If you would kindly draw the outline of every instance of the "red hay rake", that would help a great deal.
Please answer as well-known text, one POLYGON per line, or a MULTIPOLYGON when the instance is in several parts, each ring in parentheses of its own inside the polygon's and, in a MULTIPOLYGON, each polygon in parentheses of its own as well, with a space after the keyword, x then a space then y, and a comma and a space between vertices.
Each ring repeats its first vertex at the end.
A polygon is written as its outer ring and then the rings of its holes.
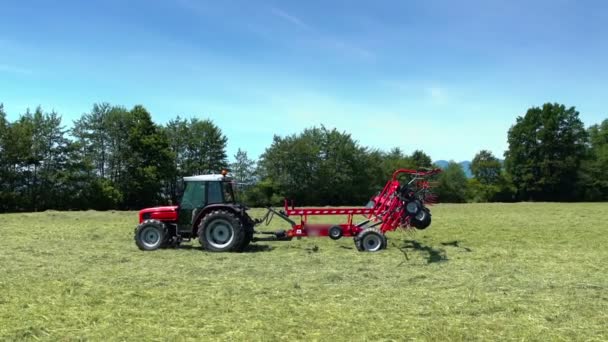
POLYGON ((382 191, 375 195, 365 207, 338 207, 296 208, 292 202, 290 208, 288 200, 284 200, 284 210, 276 211, 271 208, 263 220, 267 221, 272 218, 269 214, 275 214, 290 223, 292 228, 288 230, 272 233, 279 240, 289 240, 293 238, 327 236, 335 240, 344 237, 354 237, 357 248, 362 251, 376 251, 386 247, 385 233, 399 228, 406 229, 412 228, 423 229, 427 228, 431 222, 431 215, 428 206, 436 202, 436 197, 431 191, 431 185, 428 178, 441 172, 441 169, 421 170, 399 169, 393 173, 392 179, 387 182, 382 191), (309 218, 313 216, 326 216, 328 215, 343 215, 347 217, 346 223, 336 224, 314 224, 309 222, 309 218), (355 215, 363 215, 365 220, 356 224, 353 219, 355 215), (409 175, 409 181, 399 181, 401 175, 409 175), (289 217, 300 216, 300 223, 293 222, 289 217))

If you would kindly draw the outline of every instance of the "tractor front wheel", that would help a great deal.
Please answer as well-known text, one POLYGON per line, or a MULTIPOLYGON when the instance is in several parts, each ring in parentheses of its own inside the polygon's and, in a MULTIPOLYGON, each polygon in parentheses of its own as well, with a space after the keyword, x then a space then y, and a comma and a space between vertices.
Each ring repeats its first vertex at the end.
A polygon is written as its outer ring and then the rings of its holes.
POLYGON ((165 244, 167 235, 167 230, 165 225, 163 222, 156 220, 147 220, 143 222, 136 228, 134 237, 136 244, 140 250, 150 251, 155 250, 161 247, 165 244))
POLYGON ((199 225, 198 236, 203 249, 213 252, 222 252, 235 251, 240 252, 244 246, 244 242, 247 237, 245 229, 239 219, 233 214, 229 212, 221 210, 216 210, 204 216, 199 225))
POLYGON ((357 249, 362 252, 376 252, 386 248, 387 244, 387 240, 385 236, 379 229, 373 228, 368 228, 361 231, 354 239, 355 245, 357 249))

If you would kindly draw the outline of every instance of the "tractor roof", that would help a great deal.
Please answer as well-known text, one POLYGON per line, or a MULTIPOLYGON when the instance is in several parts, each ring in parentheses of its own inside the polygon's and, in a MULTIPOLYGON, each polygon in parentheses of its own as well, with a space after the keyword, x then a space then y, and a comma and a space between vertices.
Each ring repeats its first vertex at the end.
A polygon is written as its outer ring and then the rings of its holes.
POLYGON ((224 176, 220 174, 208 174, 206 175, 200 175, 184 177, 183 179, 187 182, 192 181, 227 181, 231 179, 230 177, 224 176))

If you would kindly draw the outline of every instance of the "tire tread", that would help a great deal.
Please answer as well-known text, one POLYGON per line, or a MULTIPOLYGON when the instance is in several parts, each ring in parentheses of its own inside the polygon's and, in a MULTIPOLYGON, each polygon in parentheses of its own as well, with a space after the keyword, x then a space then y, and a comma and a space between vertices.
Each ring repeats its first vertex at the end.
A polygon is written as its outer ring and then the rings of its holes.
POLYGON ((165 246, 167 242, 167 226, 161 221, 153 219, 146 219, 136 227, 134 234, 134 239, 137 246, 140 250, 144 251, 148 251, 155 250, 161 248, 165 246), (147 248, 139 238, 141 232, 145 227, 150 225, 158 226, 157 227, 161 232, 161 237, 162 241, 158 248, 151 249, 147 248))
POLYGON ((212 252, 241 252, 245 246, 245 244, 247 237, 246 231, 241 220, 231 212, 219 209, 210 212, 201 219, 198 228, 198 233, 199 241, 203 249, 212 252), (233 224, 234 241, 227 249, 220 250, 208 244, 205 238, 204 231, 208 222, 212 221, 216 217, 223 217, 233 224))
POLYGON ((377 234, 381 236, 382 240, 382 244, 379 250, 377 251, 379 251, 386 248, 387 246, 387 241, 386 237, 379 228, 366 228, 361 231, 354 239, 355 246, 357 250, 361 252, 365 252, 366 251, 362 243, 363 238, 367 235, 370 234, 377 234))

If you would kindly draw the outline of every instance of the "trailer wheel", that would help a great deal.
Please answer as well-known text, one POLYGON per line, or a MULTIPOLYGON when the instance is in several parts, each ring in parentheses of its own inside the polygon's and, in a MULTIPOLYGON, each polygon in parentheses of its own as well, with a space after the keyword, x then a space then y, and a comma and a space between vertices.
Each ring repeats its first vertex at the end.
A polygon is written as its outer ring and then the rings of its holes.
POLYGON ((341 227, 339 226, 333 226, 328 230, 328 234, 331 239, 336 240, 340 239, 343 235, 343 232, 341 227))
POLYGON ((422 206, 418 200, 411 202, 407 203, 406 208, 406 210, 407 214, 412 215, 417 215, 421 209, 422 206))
POLYGON ((426 229, 431 223, 431 215, 427 208, 423 208, 415 217, 412 217, 411 222, 412 226, 420 230, 426 229))
POLYGON ((164 223, 160 221, 156 220, 147 220, 139 224, 135 231, 134 239, 136 244, 140 250, 148 251, 155 250, 161 247, 166 243, 167 239, 167 229, 164 223))
POLYGON ((198 231, 199 241, 204 249, 208 251, 215 252, 241 251, 244 246, 243 243, 246 238, 246 232, 241 221, 233 214, 229 212, 221 210, 216 210, 204 216, 200 223, 198 231))
POLYGON ((368 228, 361 231, 354 239, 355 245, 358 250, 362 252, 376 252, 386 248, 387 244, 387 240, 385 236, 379 229, 373 228, 368 228))

